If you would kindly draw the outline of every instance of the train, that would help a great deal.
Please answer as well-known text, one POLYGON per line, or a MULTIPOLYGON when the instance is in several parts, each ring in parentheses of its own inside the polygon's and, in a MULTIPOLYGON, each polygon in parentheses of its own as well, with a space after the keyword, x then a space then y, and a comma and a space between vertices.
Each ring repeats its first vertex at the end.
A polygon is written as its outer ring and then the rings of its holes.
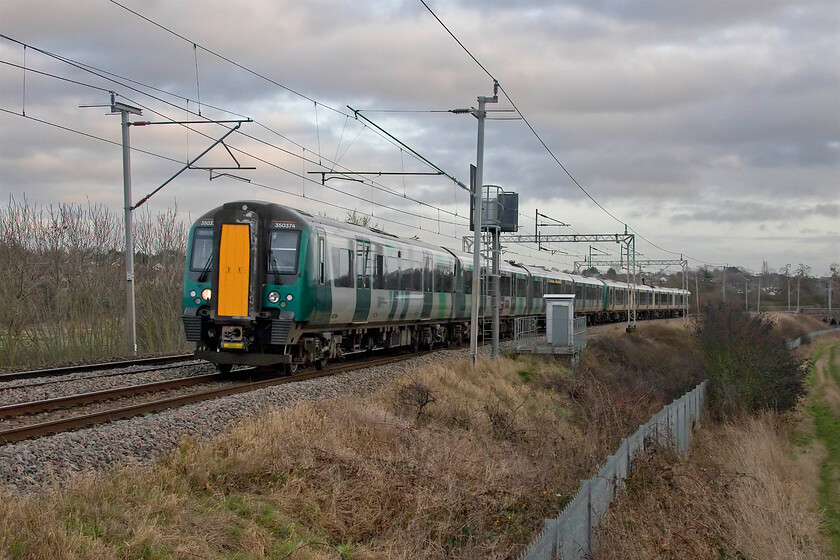
MULTIPOLYGON (((339 221, 275 203, 256 201, 234 201, 215 208, 198 218, 190 229, 185 266, 182 320, 187 341, 196 343, 195 356, 213 362, 221 372, 229 372, 234 364, 281 367, 290 375, 303 366, 325 367, 330 360, 361 352, 405 346, 414 350, 459 344, 469 339, 472 306, 473 254, 399 237, 377 229, 339 221)), ((503 262, 498 277, 501 334, 512 333, 514 318, 532 316, 545 319, 545 294, 575 294, 575 313, 586 316, 590 324, 625 318, 632 302, 629 284, 569 274, 511 262, 503 262)), ((636 285, 637 318, 680 316, 686 312, 690 294, 687 290, 636 285)), ((479 303, 479 316, 489 309, 490 299, 484 296, 479 303)))

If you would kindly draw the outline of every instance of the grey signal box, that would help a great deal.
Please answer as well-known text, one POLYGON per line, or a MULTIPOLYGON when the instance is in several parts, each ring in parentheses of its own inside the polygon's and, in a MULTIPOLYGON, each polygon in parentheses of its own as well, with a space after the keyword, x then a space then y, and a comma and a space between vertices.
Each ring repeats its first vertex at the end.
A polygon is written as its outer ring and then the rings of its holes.
POLYGON ((575 294, 547 294, 543 296, 546 302, 546 334, 547 342, 553 346, 556 353, 570 353, 575 354, 581 351, 586 345, 586 317, 574 317, 575 299, 575 294))
POLYGON ((574 294, 546 294, 544 297, 546 301, 546 334, 547 342, 559 346, 572 346, 574 330, 573 326, 574 312, 574 294))
MULTIPOLYGON (((484 185, 482 200, 482 230, 498 229, 502 232, 518 232, 518 193, 503 191, 501 187, 494 185, 484 185)), ((470 206, 470 230, 475 231, 474 223, 473 206, 470 206)))

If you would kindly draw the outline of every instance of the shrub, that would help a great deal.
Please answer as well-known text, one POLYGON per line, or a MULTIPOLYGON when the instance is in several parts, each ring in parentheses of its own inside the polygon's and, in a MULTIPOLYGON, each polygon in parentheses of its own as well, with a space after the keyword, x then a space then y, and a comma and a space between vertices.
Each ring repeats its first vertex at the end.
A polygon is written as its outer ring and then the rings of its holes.
POLYGON ((807 361, 796 359, 788 348, 785 340, 773 327, 773 323, 764 314, 750 315, 735 307, 719 304, 707 305, 701 317, 695 325, 694 332, 704 356, 704 371, 710 382, 710 405, 713 414, 722 417, 745 412, 754 413, 764 410, 773 410, 780 412, 792 409, 806 391, 807 361))
MULTIPOLYGON (((46 207, 10 199, 8 205, 0 209, 0 367, 27 367, 112 358, 126 354, 125 301, 125 261, 122 217, 103 206, 64 204, 46 207)), ((147 211, 135 214, 135 286, 138 344, 140 353, 178 352, 187 349, 180 318, 184 261, 188 228, 174 210, 154 215, 147 211)))

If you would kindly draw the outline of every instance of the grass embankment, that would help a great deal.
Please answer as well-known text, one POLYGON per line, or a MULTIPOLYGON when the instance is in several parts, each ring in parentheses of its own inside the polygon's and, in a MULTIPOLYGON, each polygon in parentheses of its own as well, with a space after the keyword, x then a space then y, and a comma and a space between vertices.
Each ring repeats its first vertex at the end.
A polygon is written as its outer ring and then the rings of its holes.
POLYGON ((840 558, 840 381, 836 358, 840 340, 821 341, 802 347, 801 355, 812 354, 808 394, 796 410, 780 413, 770 410, 737 413, 701 430, 688 457, 663 450, 641 460, 624 493, 614 505, 598 539, 602 546, 595 559, 701 558, 774 560, 840 558))
POLYGON ((522 550, 548 516, 554 516, 617 443, 664 404, 691 386, 697 378, 696 359, 687 331, 651 327, 632 337, 619 333, 604 338, 588 352, 580 369, 574 373, 551 361, 501 359, 472 368, 462 359, 419 370, 368 398, 306 403, 245 422, 211 444, 186 443, 165 460, 150 468, 119 469, 98 477, 82 477, 43 496, 5 497, 0 502, 0 550, 13 558, 255 558, 325 559, 340 558, 508 558, 522 550))
POLYGON ((833 335, 833 340, 814 342, 813 363, 809 380, 811 391, 804 408, 814 424, 808 431, 803 445, 809 445, 821 450, 823 456, 819 466, 819 502, 825 513, 826 532, 831 540, 834 552, 840 559, 840 337, 833 335))
POLYGON ((799 454, 790 440, 792 426, 770 413, 733 423, 716 425, 699 432, 690 455, 684 456, 665 449, 639 460, 624 492, 614 505, 598 537, 601 547, 594 557, 598 560, 620 559, 627 560, 710 558, 725 560, 815 560, 829 558, 821 534, 822 521, 815 490, 819 484, 819 470, 814 456, 799 454))

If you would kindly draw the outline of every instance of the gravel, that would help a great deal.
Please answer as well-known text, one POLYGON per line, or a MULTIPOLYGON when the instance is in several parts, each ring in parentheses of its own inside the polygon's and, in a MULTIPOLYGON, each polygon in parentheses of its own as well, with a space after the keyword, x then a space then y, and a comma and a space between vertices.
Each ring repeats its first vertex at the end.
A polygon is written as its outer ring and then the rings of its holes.
POLYGON ((215 367, 205 362, 194 361, 188 364, 175 366, 157 366, 153 368, 146 366, 138 366, 96 373, 86 372, 57 377, 46 377, 0 382, 0 406, 47 399, 124 387, 193 376, 205 375, 216 371, 215 367))
MULTIPOLYGON (((329 377, 297 382, 199 403, 163 412, 21 442, 0 446, 0 488, 21 494, 42 491, 54 485, 62 486, 74 473, 102 471, 118 465, 148 465, 161 456, 170 452, 186 437, 206 442, 237 422, 272 409, 282 408, 304 400, 321 400, 339 397, 368 395, 414 369, 442 361, 441 351, 431 354, 388 365, 362 369, 329 377)), ((469 350, 445 351, 447 360, 467 358, 469 350)))

